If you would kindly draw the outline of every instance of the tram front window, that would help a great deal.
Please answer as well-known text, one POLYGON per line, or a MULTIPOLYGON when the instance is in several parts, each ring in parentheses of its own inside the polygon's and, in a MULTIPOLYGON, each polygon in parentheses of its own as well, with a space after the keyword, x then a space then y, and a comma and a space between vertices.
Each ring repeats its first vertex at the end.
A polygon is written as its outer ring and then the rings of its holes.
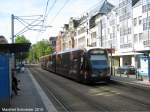
POLYGON ((90 60, 92 68, 93 69, 104 69, 108 67, 107 57, 104 55, 92 55, 90 56, 90 60))

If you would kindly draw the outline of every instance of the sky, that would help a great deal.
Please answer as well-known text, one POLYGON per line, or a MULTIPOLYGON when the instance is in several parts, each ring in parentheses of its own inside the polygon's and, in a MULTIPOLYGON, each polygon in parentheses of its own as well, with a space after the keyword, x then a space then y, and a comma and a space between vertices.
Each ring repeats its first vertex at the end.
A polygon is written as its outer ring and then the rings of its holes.
MULTIPOLYGON (((49 37, 53 36, 57 36, 59 31, 63 29, 62 28, 64 24, 68 24, 70 16, 71 17, 80 17, 83 13, 87 12, 93 8, 99 3, 102 1, 100 0, 4 0, 0 0, 0 35, 1 35, 5 36, 9 43, 11 43, 11 17, 12 13, 15 17, 14 22, 14 35, 18 34, 25 26, 27 24, 22 24, 19 20, 30 19, 37 19, 38 16, 32 16, 35 15, 45 15, 45 10, 47 15, 46 20, 44 25, 46 26, 50 26, 51 27, 47 27, 44 31, 38 31, 28 30, 24 33, 20 35, 24 35, 31 43, 35 43, 43 39, 49 39, 49 37), (49 5, 47 5, 47 1, 49 1, 48 4, 49 5), (47 11, 46 10, 46 4, 47 6, 47 11), (18 21, 17 18, 19 18, 19 19, 18 21)), ((113 4, 113 5, 117 5, 119 1, 120 0, 106 0, 109 2, 113 4)), ((26 23, 30 23, 34 20, 25 20, 26 23)), ((41 27, 33 27, 33 29, 38 29, 41 27)))

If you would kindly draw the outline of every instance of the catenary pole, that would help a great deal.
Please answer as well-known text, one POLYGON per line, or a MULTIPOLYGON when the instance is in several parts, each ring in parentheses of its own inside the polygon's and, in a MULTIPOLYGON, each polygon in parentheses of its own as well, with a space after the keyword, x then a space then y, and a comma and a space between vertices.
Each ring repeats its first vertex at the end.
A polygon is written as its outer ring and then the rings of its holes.
POLYGON ((14 43, 14 15, 12 13, 11 18, 11 35, 12 43, 14 43))

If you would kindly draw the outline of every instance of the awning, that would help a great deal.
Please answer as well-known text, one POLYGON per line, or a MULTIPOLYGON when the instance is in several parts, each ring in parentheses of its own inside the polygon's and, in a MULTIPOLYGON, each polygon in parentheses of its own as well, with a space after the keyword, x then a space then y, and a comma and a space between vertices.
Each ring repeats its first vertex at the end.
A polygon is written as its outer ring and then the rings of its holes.
POLYGON ((29 51, 29 49, 31 45, 31 43, 16 43, 12 44, 0 44, 0 52, 9 53, 14 53, 25 52, 29 51))
POLYGON ((134 52, 126 52, 124 53, 116 53, 111 55, 114 56, 126 56, 135 55, 139 55, 144 53, 134 52))

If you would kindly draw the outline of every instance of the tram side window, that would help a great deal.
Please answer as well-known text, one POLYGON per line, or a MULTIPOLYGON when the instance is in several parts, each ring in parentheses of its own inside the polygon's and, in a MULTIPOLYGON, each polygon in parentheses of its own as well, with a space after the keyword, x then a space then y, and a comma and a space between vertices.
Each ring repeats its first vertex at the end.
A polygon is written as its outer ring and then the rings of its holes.
MULTIPOLYGON (((56 62, 57 66, 60 66, 62 63, 62 59, 60 53, 58 56, 57 54, 56 62)), ((55 59, 55 58, 54 57, 54 59, 55 59)))
POLYGON ((64 53, 66 54, 62 54, 62 65, 66 67, 66 66, 70 64, 69 62, 70 62, 69 58, 70 60, 70 54, 68 53, 64 53))

